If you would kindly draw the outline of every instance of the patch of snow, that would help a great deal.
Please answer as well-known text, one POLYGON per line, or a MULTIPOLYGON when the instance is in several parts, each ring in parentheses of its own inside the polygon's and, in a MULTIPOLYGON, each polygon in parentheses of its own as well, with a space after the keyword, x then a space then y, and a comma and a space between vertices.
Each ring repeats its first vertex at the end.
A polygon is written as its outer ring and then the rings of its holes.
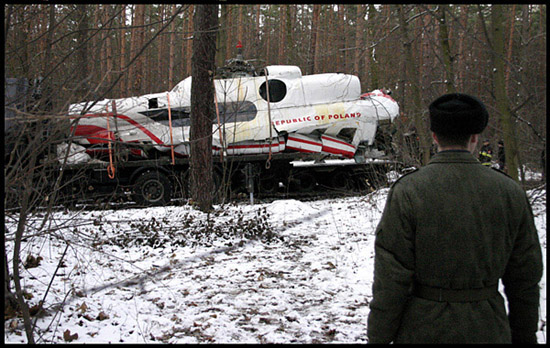
MULTIPOLYGON (((29 302, 31 306, 40 302, 57 268, 57 273, 45 300, 46 314, 36 320, 36 338, 38 343, 65 343, 64 333, 77 334, 74 343, 365 343, 373 274, 375 228, 382 214, 388 191, 384 189, 362 197, 304 202, 293 200, 279 200, 265 204, 224 206, 208 216, 187 206, 74 212, 55 212, 46 227, 51 230, 38 230, 42 219, 34 215, 29 222, 29 237, 25 239, 20 252, 23 260, 29 255, 43 257, 37 268, 21 269, 23 288, 34 296, 29 302), (270 240, 248 239, 225 229, 236 221, 244 221, 250 226, 265 219, 276 237, 270 240), (213 229, 220 235, 200 244, 195 239, 205 229, 213 229), (137 238, 158 238, 163 243, 140 245, 137 238)), ((544 254, 546 254, 546 207, 545 192, 534 196, 533 210, 544 254)), ((25 343, 26 339, 21 318, 5 320, 4 342, 25 343)), ((541 329, 537 334, 539 342, 546 341, 546 274, 541 284, 541 329)), ((17 221, 5 218, 7 258, 12 258, 14 228, 17 221)))

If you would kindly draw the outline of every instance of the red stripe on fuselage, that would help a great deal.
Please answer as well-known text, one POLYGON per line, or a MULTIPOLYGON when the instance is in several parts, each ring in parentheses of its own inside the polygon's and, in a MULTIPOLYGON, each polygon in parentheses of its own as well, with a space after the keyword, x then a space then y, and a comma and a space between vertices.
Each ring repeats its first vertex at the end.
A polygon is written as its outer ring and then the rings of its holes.
POLYGON ((297 138, 290 136, 289 135, 288 140, 292 140, 294 141, 303 143, 312 145, 321 146, 322 143, 321 142, 311 141, 313 140, 308 140, 300 138, 297 138))
MULTIPOLYGON (((139 123, 133 119, 128 116, 120 114, 115 115, 112 113, 108 113, 104 114, 87 114, 82 117, 117 117, 133 125, 143 132, 159 145, 163 145, 165 143, 151 132, 139 123)), ((95 127, 99 128, 101 127, 86 125, 81 126, 77 126, 77 132, 80 127, 95 127)), ((105 128, 100 129, 105 131, 105 128)), ((84 135, 86 134, 81 134, 84 135)))
POLYGON ((355 155, 354 154, 353 152, 328 146, 324 146, 322 149, 323 152, 327 152, 333 154, 339 154, 344 156, 345 157, 351 158, 355 155))

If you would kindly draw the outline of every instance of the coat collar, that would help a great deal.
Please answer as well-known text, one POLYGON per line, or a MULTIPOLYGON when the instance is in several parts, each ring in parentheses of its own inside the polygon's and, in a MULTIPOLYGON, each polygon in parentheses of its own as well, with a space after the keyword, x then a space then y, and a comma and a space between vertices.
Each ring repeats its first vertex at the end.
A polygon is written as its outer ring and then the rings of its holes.
POLYGON ((446 151, 439 152, 432 157, 428 164, 439 163, 462 163, 481 164, 469 151, 463 150, 450 150, 446 151))

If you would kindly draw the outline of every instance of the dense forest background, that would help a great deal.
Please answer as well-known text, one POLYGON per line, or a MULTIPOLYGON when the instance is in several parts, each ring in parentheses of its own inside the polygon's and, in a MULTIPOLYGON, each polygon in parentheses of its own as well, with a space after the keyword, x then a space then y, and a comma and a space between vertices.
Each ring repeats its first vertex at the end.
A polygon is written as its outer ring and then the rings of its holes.
MULTIPOLYGON (((386 134, 398 160, 416 166, 426 163, 432 150, 427 113, 429 103, 442 94, 457 91, 478 96, 486 105, 490 115, 489 125, 481 137, 490 141, 495 151, 499 139, 504 141, 508 174, 525 184, 528 170, 542 172, 542 188, 545 184, 547 47, 546 42, 546 4, 473 5, 323 4, 251 4, 247 5, 135 4, 43 4, 4 4, 5 139, 4 144, 4 210, 7 220, 16 221, 5 234, 5 241, 14 242, 10 268, 8 253, 4 248, 4 281, 5 307, 22 313, 28 343, 34 343, 32 316, 41 313, 41 304, 29 308, 19 272, 22 261, 22 240, 37 235, 49 234, 63 240, 55 234, 67 221, 51 221, 58 202, 66 192, 64 172, 55 165, 53 181, 47 159, 58 165, 58 158, 41 157, 46 150, 54 149, 69 136, 68 106, 72 103, 126 97, 169 90, 192 73, 205 59, 197 59, 195 50, 204 34, 209 22, 198 18, 217 18, 215 62, 218 68, 237 54, 236 44, 242 42, 244 58, 250 60, 258 70, 267 65, 284 64, 300 66, 303 74, 338 72, 358 75, 363 92, 379 89, 388 90, 399 104, 401 114, 386 134), (8 100, 8 78, 25 79, 32 83, 23 108, 19 100, 8 100), (38 228, 30 227, 35 208, 40 208, 38 228), (212 16, 200 16, 206 8, 212 16), (11 279, 16 289, 11 291, 11 279)), ((45 299, 50 287, 37 297, 45 299)), ((63 157, 62 169, 67 160, 68 152, 63 157)), ((59 260, 59 269, 66 253, 59 260)), ((77 174, 69 180, 79 180, 77 174)), ((96 225, 96 220, 85 223, 96 225)))
MULTIPOLYGON (((298 65, 304 74, 342 72, 359 76, 364 92, 379 88, 390 90, 400 105, 401 115, 395 125, 393 141, 413 161, 424 162, 431 144, 428 132, 427 107, 432 100, 446 92, 457 91, 476 95, 485 102, 491 115, 489 125, 483 136, 491 140, 494 150, 498 140, 505 138, 506 145, 518 149, 517 161, 540 170, 546 142, 546 4, 474 5, 410 5, 332 4, 244 5, 222 4, 219 8, 219 29, 217 33, 216 65, 221 67, 226 60, 235 57, 237 41, 242 41, 244 56, 258 68, 274 64, 298 65), (417 146, 410 146, 411 135, 418 141, 417 146)), ((131 5, 117 4, 9 4, 4 6, 5 30, 5 77, 43 78, 41 88, 48 101, 48 113, 62 115, 70 103, 86 100, 122 97, 169 90, 191 73, 194 5, 162 4, 131 5)))

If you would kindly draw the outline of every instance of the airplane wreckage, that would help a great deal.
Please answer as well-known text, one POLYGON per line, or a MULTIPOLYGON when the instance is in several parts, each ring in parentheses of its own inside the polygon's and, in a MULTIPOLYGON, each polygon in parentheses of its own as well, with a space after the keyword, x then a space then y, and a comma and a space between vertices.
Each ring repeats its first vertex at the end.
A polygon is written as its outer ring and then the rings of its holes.
MULTIPOLYGON (((220 68, 214 81, 216 113, 212 117, 212 147, 214 162, 214 180, 218 191, 232 194, 242 192, 264 196, 280 192, 301 194, 317 190, 357 190, 373 182, 373 173, 379 176, 387 171, 389 161, 384 160, 384 153, 376 149, 375 138, 380 127, 393 121, 399 114, 398 103, 381 89, 361 94, 359 77, 353 75, 338 73, 303 75, 299 67, 290 65, 270 65, 257 72, 249 61, 244 60, 240 51, 236 58, 228 60, 226 67, 220 68)), ((65 175, 70 177, 72 172, 86 172, 79 185, 73 186, 73 194, 84 196, 88 193, 109 193, 117 189, 129 191, 134 201, 145 206, 166 204, 173 198, 188 196, 188 177, 190 149, 191 93, 192 77, 187 77, 170 91, 133 97, 79 103, 70 105, 72 141, 57 146, 60 163, 66 162, 65 175)))

